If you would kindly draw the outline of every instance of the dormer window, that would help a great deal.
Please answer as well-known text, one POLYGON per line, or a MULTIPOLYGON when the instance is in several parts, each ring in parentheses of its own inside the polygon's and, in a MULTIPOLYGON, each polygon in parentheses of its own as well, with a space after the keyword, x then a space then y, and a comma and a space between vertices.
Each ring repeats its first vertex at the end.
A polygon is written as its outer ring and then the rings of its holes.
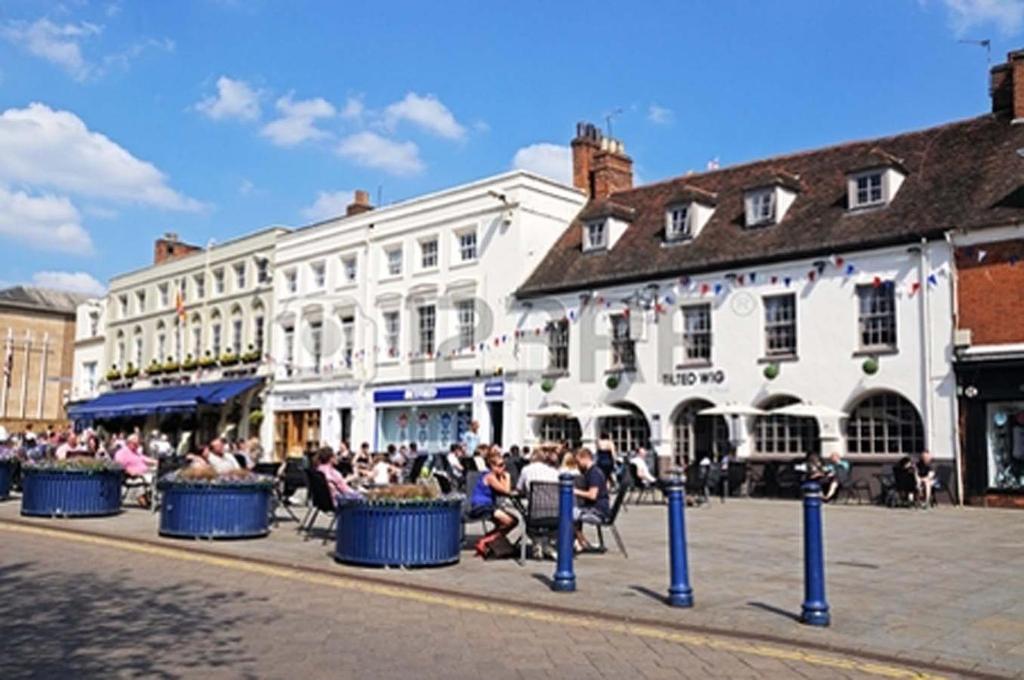
POLYGON ((889 167, 880 167, 852 173, 847 178, 848 204, 850 210, 856 210, 866 208, 886 205, 891 202, 900 187, 905 176, 900 167, 891 166, 889 167))
POLYGON ((771 224, 776 221, 775 200, 775 189, 770 187, 748 192, 745 202, 746 220, 746 226, 753 227, 771 224))
POLYGON ((584 236, 584 250, 588 251, 593 250, 603 249, 607 247, 607 223, 605 219, 587 222, 584 227, 585 231, 584 236))
POLYGON ((671 241, 680 241, 692 238, 691 219, 691 212, 689 203, 670 207, 666 212, 666 240, 671 241))
POLYGON ((852 207, 861 207, 880 204, 884 201, 883 196, 883 190, 882 171, 876 171, 862 174, 854 178, 855 185, 855 189, 853 197, 852 207))

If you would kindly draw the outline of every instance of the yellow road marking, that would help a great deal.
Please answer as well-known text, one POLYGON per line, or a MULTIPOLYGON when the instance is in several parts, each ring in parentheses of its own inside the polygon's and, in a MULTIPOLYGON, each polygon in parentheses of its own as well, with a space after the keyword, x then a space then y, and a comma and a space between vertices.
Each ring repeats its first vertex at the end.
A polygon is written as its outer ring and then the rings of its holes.
POLYGON ((944 676, 935 675, 907 668, 783 647, 694 633, 679 632, 642 624, 610 621, 580 615, 566 614, 471 599, 467 597, 429 593, 409 587, 368 582, 342 575, 327 575, 247 561, 243 559, 190 552, 177 548, 135 543, 124 540, 0 522, 0 530, 11 532, 66 540, 181 561, 192 562, 311 584, 491 615, 503 615, 532 621, 628 635, 691 646, 863 673, 890 678, 925 680, 942 680, 944 676))

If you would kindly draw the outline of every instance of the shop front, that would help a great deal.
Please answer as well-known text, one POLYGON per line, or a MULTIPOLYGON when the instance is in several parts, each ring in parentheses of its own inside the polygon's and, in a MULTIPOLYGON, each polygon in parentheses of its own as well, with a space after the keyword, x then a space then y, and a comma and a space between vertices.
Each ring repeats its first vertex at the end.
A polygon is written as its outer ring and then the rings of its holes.
POLYGON ((969 360, 958 362, 957 369, 960 403, 961 433, 966 472, 965 477, 965 499, 972 504, 993 506, 1024 507, 1024 358, 996 361, 974 362, 969 360))

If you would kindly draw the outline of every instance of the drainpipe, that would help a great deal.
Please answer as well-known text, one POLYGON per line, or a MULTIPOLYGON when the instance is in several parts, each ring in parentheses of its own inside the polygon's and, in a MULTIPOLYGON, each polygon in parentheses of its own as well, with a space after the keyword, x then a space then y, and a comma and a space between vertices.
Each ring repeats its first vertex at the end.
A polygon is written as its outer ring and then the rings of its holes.
MULTIPOLYGON (((951 415, 954 426, 953 449, 956 472, 957 500, 958 506, 963 507, 964 488, 963 475, 963 455, 960 436, 959 399, 953 398, 951 408, 951 415)), ((958 324, 957 288, 958 278, 955 269, 955 249, 950 231, 945 231, 944 237, 948 247, 950 262, 950 300, 952 315, 950 346, 955 349, 955 335, 958 324)), ((950 363, 954 368, 954 384, 955 382, 955 361, 950 363)))

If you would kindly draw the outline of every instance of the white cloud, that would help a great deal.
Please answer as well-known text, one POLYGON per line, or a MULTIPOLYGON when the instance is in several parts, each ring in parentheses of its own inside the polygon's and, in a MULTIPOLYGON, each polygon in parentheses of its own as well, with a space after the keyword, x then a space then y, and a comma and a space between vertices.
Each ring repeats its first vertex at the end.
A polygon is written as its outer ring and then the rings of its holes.
POLYGON ((527 170, 566 184, 572 184, 572 156, 570 147, 547 143, 538 143, 519 149, 513 159, 513 168, 527 170))
POLYGON ((361 119, 365 111, 365 105, 361 94, 356 96, 349 96, 346 100, 345 104, 339 114, 344 120, 353 120, 357 121, 361 119))
POLYGON ((322 98, 315 98, 295 101, 290 94, 278 99, 275 105, 281 116, 263 127, 260 134, 270 139, 275 145, 287 147, 294 146, 303 142, 328 137, 328 133, 316 127, 316 120, 333 118, 336 113, 334 106, 322 98))
POLYGON ((399 142, 368 131, 364 131, 343 138, 335 151, 341 156, 363 166, 381 169, 394 175, 410 175, 423 171, 424 165, 419 156, 419 149, 414 142, 399 142))
POLYGON ((1010 36, 1018 34, 1024 26, 1024 1, 1020 0, 943 0, 950 13, 950 19, 953 29, 957 35, 963 35, 973 28, 992 25, 998 28, 1003 35, 1010 36))
POLYGON ((165 175, 151 163, 139 159, 104 135, 89 130, 81 119, 71 112, 53 110, 44 104, 34 103, 23 109, 7 109, 0 116, 0 182, 29 185, 89 197, 150 206, 173 210, 193 211, 203 209, 201 203, 178 192, 168 186, 165 175))
POLYGON ((159 39, 145 38, 129 45, 125 49, 108 55, 103 58, 103 65, 107 67, 116 66, 127 69, 131 62, 150 50, 160 51, 169 53, 177 49, 174 41, 168 38, 159 39))
POLYGON ((10 21, 0 30, 0 34, 8 41, 21 47, 33 55, 43 59, 63 69, 76 80, 83 81, 89 77, 93 67, 83 57, 80 44, 84 39, 100 34, 102 27, 86 22, 78 23, 56 24, 45 17, 30 23, 23 21, 10 21))
POLYGON ((93 276, 85 272, 41 271, 34 274, 32 278, 32 284, 40 287, 90 295, 98 297, 104 295, 107 288, 93 276))
POLYGON ((214 120, 235 119, 243 121, 249 121, 258 119, 261 113, 260 104, 260 92, 242 80, 236 80, 222 75, 217 81, 217 94, 204 99, 195 105, 196 110, 214 120))
POLYGON ((409 92, 402 101, 391 104, 384 110, 384 123, 388 130, 394 130, 400 122, 406 121, 425 130, 430 133, 447 139, 460 140, 464 138, 466 131, 464 126, 459 123, 449 109, 438 99, 433 95, 421 96, 413 92, 409 92))
POLYGON ((305 219, 316 222, 339 216, 345 214, 347 206, 352 203, 354 192, 349 190, 342 190, 333 192, 318 191, 316 199, 313 204, 301 210, 301 214, 305 219))
POLYGON ((22 244, 33 249, 60 252, 79 255, 87 255, 93 253, 93 245, 90 236, 80 223, 80 214, 68 198, 46 194, 38 196, 32 196, 22 191, 12 191, 0 186, 0 237, 22 244))
POLYGON ((649 107, 647 117, 648 121, 660 125, 666 125, 671 123, 674 119, 674 113, 671 109, 652 103, 649 107))

